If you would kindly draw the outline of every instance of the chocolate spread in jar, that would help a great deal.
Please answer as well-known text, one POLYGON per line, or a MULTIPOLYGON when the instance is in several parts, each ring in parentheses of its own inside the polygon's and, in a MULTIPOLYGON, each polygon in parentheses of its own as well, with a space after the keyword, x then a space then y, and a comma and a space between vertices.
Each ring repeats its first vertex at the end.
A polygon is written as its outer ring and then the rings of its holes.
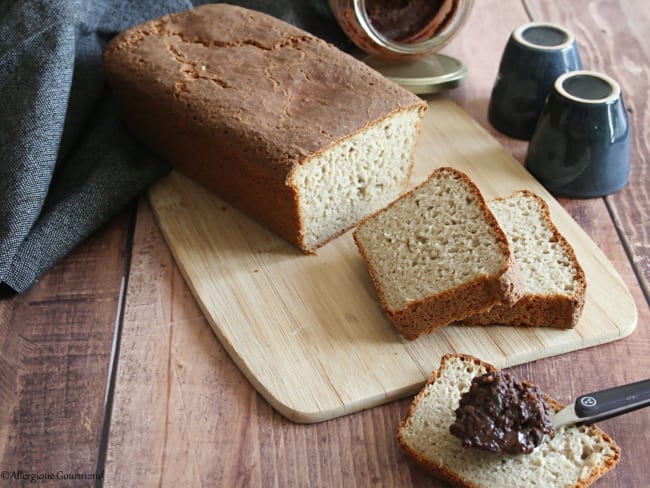
POLYGON ((370 21, 375 28, 389 39, 400 42, 409 43, 423 41, 431 38, 445 27, 457 9, 458 0, 366 0, 366 8, 370 21))
POLYGON ((553 436, 552 413, 538 388, 525 381, 521 381, 507 372, 499 371, 484 374, 473 379, 469 390, 463 394, 456 412, 456 421, 450 428, 450 432, 461 439, 463 447, 473 447, 498 453, 515 454, 529 453, 544 440, 545 435, 553 436))

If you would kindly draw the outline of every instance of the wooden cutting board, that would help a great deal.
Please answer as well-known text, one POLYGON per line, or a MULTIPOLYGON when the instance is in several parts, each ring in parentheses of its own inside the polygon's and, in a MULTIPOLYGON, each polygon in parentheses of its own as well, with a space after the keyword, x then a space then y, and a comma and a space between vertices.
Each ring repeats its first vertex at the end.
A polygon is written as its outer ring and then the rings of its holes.
POLYGON ((527 188, 547 199, 555 223, 574 248, 587 276, 588 292, 583 315, 576 329, 565 331, 534 328, 449 326, 411 343, 402 339, 382 311, 373 286, 349 232, 326 245, 314 256, 307 256, 176 172, 152 188, 149 198, 163 233, 178 264, 212 328, 236 364, 273 407, 295 422, 319 422, 414 394, 438 364, 441 356, 448 352, 471 353, 502 368, 619 339, 633 332, 638 318, 632 297, 615 269, 589 237, 564 210, 501 145, 454 103, 442 96, 431 99, 416 154, 412 186, 420 182, 437 166, 448 165, 465 171, 476 182, 486 197, 506 196, 518 189, 527 188))

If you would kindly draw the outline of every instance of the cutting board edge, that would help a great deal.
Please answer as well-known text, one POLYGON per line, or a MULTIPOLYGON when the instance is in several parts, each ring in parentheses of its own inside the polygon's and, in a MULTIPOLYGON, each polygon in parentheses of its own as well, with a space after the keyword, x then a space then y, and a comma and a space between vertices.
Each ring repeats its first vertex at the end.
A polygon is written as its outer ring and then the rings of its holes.
MULTIPOLYGON (((164 198, 155 203, 156 190, 153 186, 149 193, 149 201, 157 222, 180 270, 210 326, 230 357, 260 394, 282 415, 297 423, 315 423, 366 409, 404 397, 416 392, 427 378, 400 386, 389 392, 383 387, 370 396, 348 399, 346 395, 340 394, 335 383, 327 394, 326 405, 318 403, 319 398, 290 398, 290 393, 266 387, 264 382, 269 380, 262 375, 259 379, 253 370, 255 366, 245 355, 238 353, 234 343, 229 340, 227 327, 222 330, 211 310, 198 294, 201 289, 200 284, 192 282, 190 270, 185 269, 186 264, 178 257, 180 252, 170 240, 175 225, 172 219, 167 223, 170 227, 168 236, 163 221, 167 219, 164 198), (285 394, 274 395, 271 391, 278 391, 285 394)), ((596 337, 584 337, 559 344, 550 344, 536 352, 533 358, 528 351, 492 362, 498 367, 506 367, 622 339, 634 331, 638 319, 636 305, 631 294, 622 277, 602 251, 554 197, 543 189, 536 180, 529 178, 530 174, 516 162, 508 152, 479 124, 468 116, 452 101, 443 101, 442 105, 453 108, 467 122, 471 122, 471 128, 484 140, 491 139, 488 153, 500 161, 501 168, 516 168, 517 181, 541 195, 571 228, 581 239, 586 239, 589 248, 596 251, 590 255, 622 291, 618 298, 624 301, 625 308, 624 321, 613 321, 613 327, 596 337)), ((490 361, 491 357, 481 358, 490 361)))
MULTIPOLYGON (((232 360, 258 393, 279 413, 291 421, 300 424, 311 424, 318 423, 376 407, 393 401, 397 401, 415 395, 427 381, 428 377, 423 378, 417 382, 355 402, 347 403, 342 401, 338 404, 325 408, 320 408, 315 405, 311 410, 292 405, 291 398, 283 398, 272 393, 257 377, 218 326, 205 306, 202 300, 198 299, 194 284, 183 264, 176 254, 174 246, 169 241, 165 226, 161 221, 156 207, 151 200, 152 196, 151 190, 148 194, 149 202, 158 225, 180 271, 189 287, 209 326, 232 360)), ((498 360, 493 363, 496 367, 501 368, 511 367, 547 357, 568 353, 585 347, 589 347, 619 340, 629 335, 635 330, 638 320, 636 305, 632 301, 634 308, 634 320, 627 326, 619 329, 619 334, 603 338, 599 337, 593 344, 587 344, 583 342, 565 343, 537 351, 535 359, 525 354, 510 357, 511 361, 498 360)), ((489 362, 489 358, 480 358, 489 362)))
MULTIPOLYGON (((193 280, 185 267, 183 260, 178 257, 175 247, 170 240, 165 226, 155 203, 155 185, 148 193, 149 203, 157 223, 176 263, 211 329, 232 360, 260 395, 279 413, 291 421, 302 424, 313 424, 376 407, 389 402, 403 399, 418 392, 426 382, 427 377, 408 385, 354 402, 340 402, 329 407, 321 408, 315 405, 310 409, 302 408, 287 398, 274 394, 253 372, 244 358, 230 342, 218 325, 214 322, 213 315, 199 297, 193 280)), ((624 289, 633 309, 633 320, 625 324, 618 324, 618 334, 602 336, 586 341, 561 343, 556 346, 537 350, 534 358, 526 353, 509 357, 508 361, 480 358, 500 368, 511 367, 540 359, 567 353, 577 350, 619 340, 633 333, 636 327, 638 319, 636 305, 630 292, 621 277, 600 249, 594 246, 602 255, 607 267, 614 273, 620 284, 624 289)), ((585 231, 576 223, 577 227, 583 232, 585 231)))
MULTIPOLYGON (((248 368, 241 369, 249 381, 273 408, 279 413, 291 421, 301 424, 315 424, 377 407, 394 401, 398 401, 416 395, 422 388, 427 381, 430 375, 414 383, 372 398, 367 398, 357 402, 345 403, 325 409, 303 410, 292 406, 284 400, 275 396, 260 384, 252 373, 248 374, 248 368)), ((621 334, 608 336, 592 343, 581 342, 560 344, 556 347, 551 347, 538 351, 533 359, 526 354, 511 356, 512 361, 503 361, 480 358, 500 369, 503 369, 520 365, 545 358, 557 356, 586 348, 613 342, 620 340, 630 335, 636 328, 636 320, 631 326, 621 330, 621 334)), ((235 363, 240 364, 236 352, 224 346, 235 363)), ((449 351, 462 354, 467 352, 459 351, 449 351)), ((528 378, 533 382, 533 378, 528 378)), ((436 370, 432 370, 431 374, 436 370)))

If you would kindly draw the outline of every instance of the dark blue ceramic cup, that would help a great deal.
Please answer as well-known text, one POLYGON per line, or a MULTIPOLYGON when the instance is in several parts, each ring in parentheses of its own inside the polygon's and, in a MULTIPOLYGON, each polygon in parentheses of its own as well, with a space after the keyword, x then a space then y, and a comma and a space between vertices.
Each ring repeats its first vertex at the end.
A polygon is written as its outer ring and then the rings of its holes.
POLYGON ((551 89, 556 78, 565 72, 582 69, 582 64, 574 36, 564 28, 555 24, 536 22, 522 25, 513 31, 503 52, 489 104, 488 119, 497 130, 512 137, 528 140, 533 132, 547 96, 551 89))
POLYGON ((607 75, 591 71, 577 71, 563 74, 555 81, 530 142, 525 160, 525 167, 554 195, 583 198, 598 197, 613 193, 624 187, 628 180, 630 167, 630 130, 627 113, 618 83, 607 75))

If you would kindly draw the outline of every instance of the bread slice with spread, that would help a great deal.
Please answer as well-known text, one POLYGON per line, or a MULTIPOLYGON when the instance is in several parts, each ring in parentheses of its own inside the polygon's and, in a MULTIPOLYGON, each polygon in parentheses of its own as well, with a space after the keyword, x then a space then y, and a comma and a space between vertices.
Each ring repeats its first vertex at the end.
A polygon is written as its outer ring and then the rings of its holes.
MULTIPOLYGON (((397 440, 408 456, 427 471, 457 487, 470 488, 527 488, 534 486, 549 488, 573 488, 586 487, 615 467, 620 458, 620 449, 613 440, 597 426, 567 426, 558 428, 552 439, 546 441, 529 454, 505 455, 462 446, 461 440, 450 433, 450 426, 455 422, 455 413, 462 394, 469 389, 473 378, 491 371, 496 371, 495 367, 472 356, 457 354, 450 354, 443 357, 440 365, 414 400, 397 431, 397 440)), ((545 399, 554 411, 558 411, 564 406, 547 395, 545 399)))

